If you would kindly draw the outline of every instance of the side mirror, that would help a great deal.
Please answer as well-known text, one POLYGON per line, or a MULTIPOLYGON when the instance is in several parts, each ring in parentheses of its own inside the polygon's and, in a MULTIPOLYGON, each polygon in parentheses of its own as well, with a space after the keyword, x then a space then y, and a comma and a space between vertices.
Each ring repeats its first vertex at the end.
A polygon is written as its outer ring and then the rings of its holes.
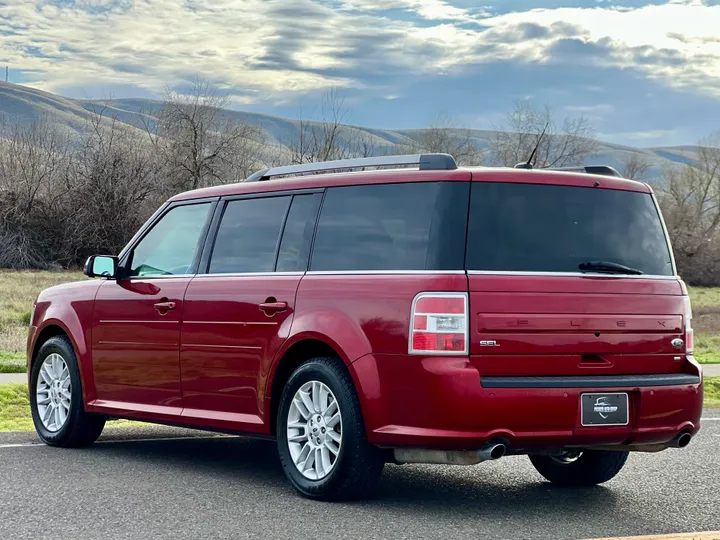
POLYGON ((118 258, 113 256, 94 255, 89 257, 84 268, 84 274, 89 277, 95 277, 118 278, 118 258))

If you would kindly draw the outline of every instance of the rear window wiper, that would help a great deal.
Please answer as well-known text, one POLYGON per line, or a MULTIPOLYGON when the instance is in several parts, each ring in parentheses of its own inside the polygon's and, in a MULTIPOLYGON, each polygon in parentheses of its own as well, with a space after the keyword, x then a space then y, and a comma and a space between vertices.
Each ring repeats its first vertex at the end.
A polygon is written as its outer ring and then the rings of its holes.
POLYGON ((643 274, 643 271, 617 263, 608 261, 587 261, 589 262, 582 263, 578 266, 581 271, 588 272, 603 272, 620 274, 639 275, 643 274))

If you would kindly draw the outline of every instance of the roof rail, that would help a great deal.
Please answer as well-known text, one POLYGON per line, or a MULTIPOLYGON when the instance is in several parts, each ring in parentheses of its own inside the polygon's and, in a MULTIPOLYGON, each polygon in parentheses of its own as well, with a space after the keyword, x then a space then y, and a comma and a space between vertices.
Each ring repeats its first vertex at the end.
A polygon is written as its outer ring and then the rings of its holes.
MULTIPOLYGON (((611 176, 622 178, 622 176, 614 167, 603 165, 599 165, 595 166, 577 166, 554 168, 542 168, 539 170, 565 171, 566 172, 575 172, 598 175, 611 176)), ((523 162, 514 166, 514 168, 527 169, 532 169, 534 168, 532 164, 523 162)))
POLYGON ((454 170, 458 168, 454 158, 450 154, 434 153, 432 154, 397 155, 349 159, 275 167, 258 171, 247 178, 246 182, 264 181, 276 176, 298 175, 372 167, 419 165, 419 170, 454 170))
POLYGON ((600 165, 598 166, 584 166, 572 167, 552 168, 547 170, 574 172, 586 173, 595 175, 612 176, 622 178, 622 175, 614 168, 610 166, 600 165))

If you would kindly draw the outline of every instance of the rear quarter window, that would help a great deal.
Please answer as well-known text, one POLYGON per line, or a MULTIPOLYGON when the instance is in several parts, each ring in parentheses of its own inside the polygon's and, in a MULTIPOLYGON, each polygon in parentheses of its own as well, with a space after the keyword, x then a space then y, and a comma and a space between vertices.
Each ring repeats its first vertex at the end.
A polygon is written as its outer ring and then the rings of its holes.
POLYGON ((658 211, 650 194, 617 190, 532 184, 476 182, 472 187, 468 232, 467 269, 483 271, 574 272, 579 272, 579 264, 590 261, 610 261, 640 270, 647 275, 673 275, 673 270, 670 253, 658 211))
POLYGON ((463 270, 469 182, 420 182, 421 183, 385 184, 328 188, 317 227, 310 269, 314 271, 463 270))

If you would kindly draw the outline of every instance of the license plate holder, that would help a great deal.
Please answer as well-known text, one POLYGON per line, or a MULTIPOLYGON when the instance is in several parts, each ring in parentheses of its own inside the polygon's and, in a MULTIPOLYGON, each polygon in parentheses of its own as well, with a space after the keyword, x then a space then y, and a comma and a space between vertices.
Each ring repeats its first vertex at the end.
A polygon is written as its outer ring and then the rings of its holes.
POLYGON ((624 426, 629 424, 629 399, 627 393, 585 393, 581 395, 581 422, 582 426, 594 427, 609 426, 624 426))

